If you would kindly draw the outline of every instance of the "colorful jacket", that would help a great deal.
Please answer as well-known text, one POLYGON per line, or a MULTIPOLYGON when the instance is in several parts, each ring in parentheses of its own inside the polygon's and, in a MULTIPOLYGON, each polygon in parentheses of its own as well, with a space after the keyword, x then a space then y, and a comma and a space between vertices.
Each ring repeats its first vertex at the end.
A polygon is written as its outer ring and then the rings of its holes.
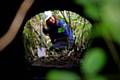
POLYGON ((53 44, 53 47, 56 48, 64 48, 68 46, 68 44, 70 48, 71 47, 73 43, 73 38, 72 31, 68 24, 67 25, 64 19, 60 19, 57 24, 57 26, 49 26, 47 32, 44 28, 43 31, 43 32, 48 33, 49 33, 49 35, 53 44))

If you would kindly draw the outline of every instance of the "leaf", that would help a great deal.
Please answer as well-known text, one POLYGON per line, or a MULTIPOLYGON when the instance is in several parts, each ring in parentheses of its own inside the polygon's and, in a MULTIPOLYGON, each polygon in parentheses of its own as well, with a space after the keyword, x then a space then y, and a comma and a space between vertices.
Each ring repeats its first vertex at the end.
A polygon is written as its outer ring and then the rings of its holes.
POLYGON ((71 72, 63 70, 51 70, 53 71, 49 71, 47 74, 47 80, 80 80, 80 78, 75 74, 71 72))
POLYGON ((104 66, 106 62, 106 57, 105 53, 102 49, 98 48, 94 48, 94 49, 89 50, 84 54, 86 54, 83 59, 83 64, 81 65, 81 69, 83 73, 88 74, 97 74, 104 66))
POLYGON ((58 33, 60 33, 64 32, 64 28, 62 27, 60 28, 58 28, 58 33))
POLYGON ((107 80, 106 77, 98 75, 95 75, 91 76, 86 76, 86 80, 107 80))
POLYGON ((91 0, 75 0, 75 3, 85 5, 87 5, 91 3, 91 0))
POLYGON ((86 15, 90 16, 89 17, 94 19, 99 18, 99 15, 98 8, 92 4, 88 5, 86 5, 85 11, 86 15))
MULTIPOLYGON (((106 25, 107 23, 107 30, 109 30, 110 34, 110 35, 115 42, 119 43, 120 46, 120 36, 118 35, 120 32, 120 26, 119 28, 120 22, 119 23, 120 18, 119 13, 120 15, 120 11, 119 6, 120 8, 119 3, 120 1, 117 0, 113 1, 115 0, 111 0, 107 2, 106 5, 105 4, 102 8, 102 12, 101 16, 102 14, 101 18, 102 16, 102 20, 106 25)), ((104 29, 104 25, 103 23, 103 27, 104 29)))

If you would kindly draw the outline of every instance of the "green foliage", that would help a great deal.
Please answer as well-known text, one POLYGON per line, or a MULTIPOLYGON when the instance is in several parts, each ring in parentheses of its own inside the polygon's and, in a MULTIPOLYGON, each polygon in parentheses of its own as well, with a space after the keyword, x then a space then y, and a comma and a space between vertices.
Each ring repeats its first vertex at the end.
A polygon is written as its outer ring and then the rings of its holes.
POLYGON ((47 80, 80 80, 79 76, 75 74, 72 72, 67 71, 63 70, 51 70, 53 71, 49 71, 47 75, 47 80))
MULTIPOLYGON (((89 21, 83 18, 79 15, 73 12, 70 12, 70 15, 68 15, 68 11, 62 11, 56 10, 52 13, 55 15, 60 19, 62 18, 63 20, 65 17, 67 22, 71 22, 70 27, 73 31, 73 36, 77 37, 75 39, 75 44, 78 44, 80 49, 83 45, 85 49, 88 43, 89 44, 88 42, 91 37, 91 32, 92 26, 89 22, 89 21), (72 21, 69 21, 69 17, 70 19, 72 21)), ((43 20, 43 24, 47 24, 44 22, 45 18, 45 15, 42 13, 41 13, 39 14, 31 19, 32 20, 29 20, 25 26, 23 34, 24 34, 24 41, 25 39, 24 43, 26 51, 26 55, 29 56, 30 56, 31 53, 30 48, 36 47, 36 39, 41 37, 39 37, 40 29, 39 31, 38 27, 39 29, 40 19, 44 19, 43 20), (35 34, 35 30, 39 33, 37 34, 36 32, 35 34)), ((94 74, 98 73, 103 66, 104 66, 105 62, 104 63, 105 59, 104 51, 103 51, 100 49, 96 49, 94 50, 90 50, 92 51, 85 53, 87 54, 83 60, 85 62, 79 67, 83 67, 82 68, 83 73, 88 74, 94 74)), ((49 80, 80 80, 80 78, 74 73, 68 71, 60 70, 53 70, 49 72, 48 71, 47 78, 49 80)), ((94 77, 91 77, 91 78, 95 80, 94 78, 98 79, 99 80, 104 80, 100 78, 102 77, 98 77, 98 75, 94 75, 94 77)), ((45 43, 45 36, 44 34, 41 38, 43 39, 38 39, 42 44, 43 40, 45 43)), ((62 32, 65 30, 62 28, 61 28, 57 31, 62 32)), ((52 44, 48 43, 48 47, 49 46, 52 44)), ((90 14, 93 15, 98 15, 96 14, 90 14)), ((90 76, 88 76, 89 78, 90 78, 90 76)), ((92 9, 91 12, 93 11, 92 9)))
POLYGON ((83 59, 83 62, 81 66, 81 69, 84 74, 88 74, 92 75, 93 74, 97 74, 104 66, 106 62, 106 57, 105 53, 102 49, 98 48, 94 48, 94 49, 89 50, 84 54, 86 54, 83 59))
MULTIPOLYGON (((120 25, 119 19, 120 21, 120 8, 119 10, 120 4, 119 6, 120 0, 75 0, 76 3, 80 5, 84 5, 83 6, 85 10, 84 10, 86 15, 92 19, 101 20, 101 22, 100 23, 95 25, 96 26, 95 31, 95 33, 93 33, 97 36, 100 36, 111 39, 117 43, 120 44, 120 38, 119 34, 120 30, 119 24, 120 25)), ((98 75, 98 71, 99 73, 102 68, 103 68, 106 63, 106 59, 107 59, 104 51, 100 48, 93 48, 95 49, 91 49, 86 52, 84 57, 83 60, 82 64, 80 66, 81 70, 84 74, 86 80, 106 80, 106 78, 102 76, 98 75)), ((61 77, 60 75, 64 74, 59 71, 55 71, 54 73, 54 70, 52 74, 52 72, 49 73, 49 77, 56 77, 56 79, 54 78, 48 78, 48 80, 60 80, 64 80, 64 79, 61 79, 61 77)), ((79 36, 77 36, 78 39, 79 37, 80 36, 80 40, 82 35, 83 35, 84 38, 89 34, 84 34, 86 35, 80 34, 80 33, 85 30, 88 30, 89 27, 86 27, 82 29, 82 31, 78 30, 82 27, 80 25, 76 25, 76 32, 75 34, 79 35, 79 36)), ((74 17, 72 17, 70 18, 76 20, 76 16, 72 16, 74 17)), ((70 74, 68 73, 67 73, 66 74, 70 74)), ((85 38, 84 40, 86 40, 85 38)), ((66 80, 68 79, 65 79, 65 80, 66 80)))
POLYGON ((120 4, 119 6, 120 0, 76 0, 74 1, 78 4, 83 5, 83 6, 85 9, 85 14, 86 14, 92 19, 102 20, 101 21, 101 22, 98 26, 98 24, 95 26, 99 27, 97 26, 101 27, 96 29, 97 31, 95 32, 99 32, 99 36, 101 36, 105 37, 109 35, 111 36, 111 39, 120 44, 120 36, 118 36, 118 35, 120 31, 120 26, 119 28, 120 23, 119 22, 120 18, 119 13, 120 15, 120 8, 119 10, 120 4))
POLYGON ((40 16, 38 15, 36 15, 36 19, 38 23, 40 20, 40 16))
POLYGON ((32 55, 31 50, 31 49, 36 46, 35 44, 35 40, 36 34, 29 29, 31 28, 30 21, 28 21, 24 28, 23 34, 24 46, 26 55, 25 56, 26 60, 28 57, 32 57, 31 53, 32 55))
MULTIPOLYGON (((82 64, 80 66, 81 70, 84 74, 85 78, 85 80, 106 80, 106 78, 102 76, 98 75, 98 72, 103 68, 106 63, 106 57, 105 53, 102 49, 98 48, 93 48, 95 49, 88 50, 86 53, 86 54, 83 59, 82 64)), ((47 76, 47 80, 80 80, 80 79, 77 74, 75 74, 72 72, 67 71, 63 70, 52 70, 48 72, 46 78, 47 76)))
POLYGON ((120 18, 119 13, 120 15, 120 8, 119 10, 120 4, 119 6, 120 1, 118 0, 108 0, 110 1, 107 0, 106 3, 106 5, 103 5, 102 8, 102 12, 103 12, 101 16, 102 17, 102 21, 104 22, 100 23, 104 25, 103 26, 102 28, 106 27, 107 30, 105 31, 107 31, 110 36, 111 34, 111 38, 116 42, 119 43, 120 46, 120 36, 117 35, 120 33, 120 26, 119 28, 120 22, 119 23, 120 18))
POLYGON ((86 76, 86 80, 108 80, 104 77, 99 75, 95 75, 91 76, 86 76))
POLYGON ((100 10, 99 7, 100 3, 101 4, 100 0, 75 0, 75 3, 78 4, 83 5, 85 9, 84 12, 85 10, 85 14, 89 16, 90 18, 94 19, 99 18, 99 14, 101 14, 97 11, 100 10))
POLYGON ((64 32, 64 27, 63 29, 62 27, 58 29, 58 33, 60 33, 64 32))
MULTIPOLYGON (((84 7, 84 11, 86 11, 83 13, 88 14, 86 15, 92 19, 99 20, 100 20, 99 24, 95 24, 94 27, 95 25, 94 32, 95 32, 93 36, 97 37, 101 37, 105 39, 103 40, 105 40, 107 45, 108 45, 108 47, 110 50, 112 56, 113 56, 115 63, 117 63, 119 65, 120 60, 119 59, 117 56, 118 56, 118 54, 114 48, 114 45, 111 44, 114 44, 113 43, 109 41, 113 41, 116 42, 119 46, 120 44, 120 35, 119 37, 120 30, 120 26, 119 28, 120 22, 119 23, 120 18, 119 13, 120 15, 120 9, 119 9, 120 7, 119 2, 120 4, 120 0, 75 0, 75 3, 83 6, 84 7), (111 45, 109 45, 110 43, 111 45)), ((87 69, 85 70, 90 69, 85 67, 85 66, 83 67, 87 69)), ((92 80, 94 80, 93 78, 92 80)), ((102 64, 102 61, 101 62, 102 64)))
POLYGON ((36 46, 34 45, 35 39, 35 33, 30 31, 29 28, 25 28, 23 33, 26 37, 27 41, 28 39, 27 43, 29 46, 30 47, 36 46))

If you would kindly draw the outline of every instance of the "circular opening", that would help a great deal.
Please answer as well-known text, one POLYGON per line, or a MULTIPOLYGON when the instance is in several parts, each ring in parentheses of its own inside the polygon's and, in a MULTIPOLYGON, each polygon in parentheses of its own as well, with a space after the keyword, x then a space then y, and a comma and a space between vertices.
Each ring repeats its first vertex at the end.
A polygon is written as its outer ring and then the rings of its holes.
POLYGON ((67 10, 62 11, 58 10, 48 10, 50 11, 45 11, 36 15, 26 22, 23 32, 23 40, 25 51, 25 57, 30 64, 34 66, 44 66, 67 67, 72 66, 79 65, 81 56, 82 53, 83 55, 83 50, 85 50, 88 46, 90 43, 92 25, 91 24, 88 20, 82 17, 78 14, 74 12, 70 11, 65 11, 67 10))

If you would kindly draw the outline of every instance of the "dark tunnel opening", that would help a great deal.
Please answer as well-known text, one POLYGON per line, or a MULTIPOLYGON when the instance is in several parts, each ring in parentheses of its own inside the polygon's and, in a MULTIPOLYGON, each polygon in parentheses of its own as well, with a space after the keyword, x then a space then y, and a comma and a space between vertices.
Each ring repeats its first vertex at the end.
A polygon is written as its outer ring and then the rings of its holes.
MULTIPOLYGON (((17 35, 10 45, 5 48, 2 52, 1 56, 0 57, 0 65, 2 65, 1 68, 2 71, 11 72, 13 71, 14 75, 15 74, 19 77, 21 77, 20 72, 24 73, 24 75, 22 74, 22 78, 23 76, 26 77, 28 79, 35 78, 33 77, 39 76, 43 78, 44 78, 47 71, 54 68, 50 68, 46 69, 45 67, 39 68, 40 67, 29 66, 29 64, 26 64, 24 58, 24 50, 22 42, 22 33, 24 26, 27 21, 28 20, 33 16, 41 12, 48 10, 53 10, 57 9, 62 10, 66 10, 75 12, 79 14, 83 17, 90 21, 93 25, 99 22, 99 20, 94 20, 85 15, 84 11, 84 7, 79 5, 77 5, 73 2, 69 0, 51 0, 53 1, 45 0, 36 0, 35 2, 28 12, 18 33, 17 35), (12 70, 16 70, 14 71, 12 70)), ((1 34, 2 35, 6 32, 9 27, 8 27, 12 21, 16 13, 18 8, 22 1, 14 0, 16 2, 14 3, 10 2, 12 1, 7 2, 9 3, 8 6, 10 6, 9 9, 4 6, 2 6, 6 8, 4 9, 8 9, 7 11, 5 10, 2 15, 2 19, 4 19, 3 15, 4 16, 6 16, 5 18, 9 18, 7 20, 3 20, 4 23, 2 26, 7 26, 3 29, 0 29, 2 31, 1 34), (5 13, 10 13, 8 14, 3 14, 5 13), (12 4, 14 5, 11 5, 12 4)), ((117 70, 116 66, 110 54, 107 54, 109 60, 105 68, 103 69, 102 74, 114 74, 118 73, 117 70)), ((107 52, 105 53, 109 53, 109 52, 103 39, 101 38, 96 38, 98 39, 94 39, 91 45, 91 47, 103 47, 103 49, 107 52)), ((82 74, 77 70, 80 68, 63 68, 66 69, 71 70, 77 72, 78 74, 82 74)), ((8 73, 7 73, 8 75, 10 74, 8 73)))

